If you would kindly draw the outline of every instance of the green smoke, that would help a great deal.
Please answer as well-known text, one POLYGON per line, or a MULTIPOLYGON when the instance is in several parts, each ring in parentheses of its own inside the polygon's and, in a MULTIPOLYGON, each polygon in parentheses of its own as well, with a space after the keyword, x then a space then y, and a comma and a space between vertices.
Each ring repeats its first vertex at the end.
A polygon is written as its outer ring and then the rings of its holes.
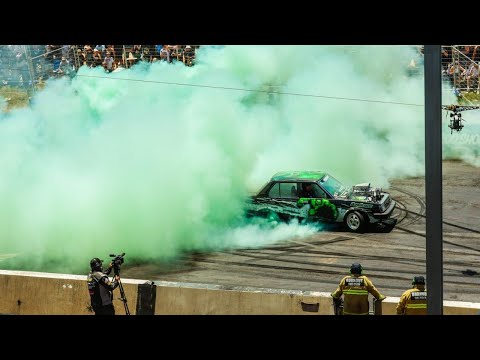
MULTIPOLYGON (((450 128, 448 128, 450 121, 449 112, 443 111, 442 127, 443 131, 442 135, 443 147, 443 157, 446 159, 460 159, 476 167, 480 167, 480 110, 470 110, 462 112, 462 115, 464 128, 459 132, 453 131, 453 134, 450 128)), ((449 104, 458 104, 453 98, 451 101, 447 102, 449 104)))
POLYGON ((108 74, 101 69, 81 69, 73 82, 66 79, 52 81, 33 100, 31 107, 0 116, 0 253, 19 253, 18 257, 0 262, 1 267, 33 270, 86 272, 90 258, 125 251, 128 259, 140 261, 163 261, 174 258, 185 251, 243 246, 260 246, 296 236, 310 236, 316 229, 292 224, 271 229, 245 222, 241 214, 244 197, 261 186, 276 172, 283 170, 324 170, 348 184, 366 181, 385 186, 390 178, 421 174, 423 170, 423 107, 276 94, 165 84, 165 82, 343 97, 423 104, 423 77, 407 75, 406 67, 416 55, 412 48, 404 46, 228 46, 223 48, 201 47, 194 67, 158 62, 108 74))

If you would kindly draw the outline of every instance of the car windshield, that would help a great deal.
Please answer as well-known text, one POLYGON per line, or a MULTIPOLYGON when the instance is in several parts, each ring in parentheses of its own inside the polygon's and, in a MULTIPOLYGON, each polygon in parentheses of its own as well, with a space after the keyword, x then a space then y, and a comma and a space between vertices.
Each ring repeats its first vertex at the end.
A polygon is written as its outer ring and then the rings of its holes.
POLYGON ((347 191, 347 187, 345 186, 340 182, 331 176, 327 174, 319 181, 322 186, 331 194, 333 195, 337 195, 342 194, 346 189, 347 191))

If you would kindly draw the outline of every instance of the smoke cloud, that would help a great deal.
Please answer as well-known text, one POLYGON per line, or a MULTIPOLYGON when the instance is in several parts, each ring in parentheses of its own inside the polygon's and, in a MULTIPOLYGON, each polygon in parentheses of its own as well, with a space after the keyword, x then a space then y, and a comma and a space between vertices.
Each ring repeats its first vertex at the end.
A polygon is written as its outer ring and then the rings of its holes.
POLYGON ((257 223, 247 223, 241 214, 245 196, 259 189, 275 172, 285 170, 325 170, 347 184, 368 181, 377 186, 387 186, 390 178, 422 175, 424 168, 424 107, 316 97, 165 84, 166 82, 336 97, 378 100, 423 105, 423 75, 408 75, 407 66, 418 54, 408 46, 205 46, 200 48, 195 67, 160 62, 137 65, 131 69, 107 74, 101 69, 81 68, 76 78, 51 81, 34 97, 31 107, 0 115, 0 253, 17 253, 17 257, 0 261, 0 267, 44 271, 86 273, 89 259, 97 256, 104 259, 110 253, 126 252, 128 259, 139 261, 169 261, 188 251, 261 246, 292 238, 312 235, 317 229, 293 223, 273 228, 257 223))

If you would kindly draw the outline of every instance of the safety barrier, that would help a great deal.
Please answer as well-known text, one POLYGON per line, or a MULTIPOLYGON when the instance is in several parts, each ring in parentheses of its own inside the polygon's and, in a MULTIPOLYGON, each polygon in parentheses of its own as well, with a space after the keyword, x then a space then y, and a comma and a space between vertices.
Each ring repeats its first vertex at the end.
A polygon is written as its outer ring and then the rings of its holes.
MULTIPOLYGON (((0 270, 0 314, 33 315, 82 315, 93 314, 90 309, 90 301, 85 276, 32 272, 0 270)), ((137 280, 122 280, 126 297, 130 308, 135 310, 137 295, 137 285, 145 282, 137 280)), ((117 314, 125 313, 124 306, 121 301, 114 301, 115 308, 117 314)), ((118 289, 114 291, 115 296, 119 295, 118 289)))
MULTIPOLYGON (((329 293, 322 292, 246 287, 232 287, 220 285, 157 281, 153 284, 145 280, 121 279, 131 314, 182 315, 232 315, 260 315, 264 314, 281 315, 333 315, 332 299, 329 293)), ((33 315, 92 315, 85 276, 33 272, 0 270, 0 314, 33 315)), ((475 315, 480 313, 480 303, 473 303, 453 301, 444 301, 444 315, 475 315)), ((387 297, 382 306, 384 315, 394 315, 398 297, 387 297)), ((119 290, 114 290, 116 314, 125 314, 124 304, 119 299, 119 290)))

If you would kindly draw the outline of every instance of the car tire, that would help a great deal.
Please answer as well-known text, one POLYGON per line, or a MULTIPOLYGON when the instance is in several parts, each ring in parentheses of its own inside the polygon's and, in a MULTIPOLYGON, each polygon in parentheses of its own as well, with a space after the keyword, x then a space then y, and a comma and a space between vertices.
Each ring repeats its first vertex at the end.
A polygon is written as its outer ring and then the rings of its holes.
POLYGON ((345 225, 350 231, 355 232, 362 232, 366 224, 365 218, 364 215, 357 211, 351 211, 345 216, 345 220, 344 221, 345 225))

